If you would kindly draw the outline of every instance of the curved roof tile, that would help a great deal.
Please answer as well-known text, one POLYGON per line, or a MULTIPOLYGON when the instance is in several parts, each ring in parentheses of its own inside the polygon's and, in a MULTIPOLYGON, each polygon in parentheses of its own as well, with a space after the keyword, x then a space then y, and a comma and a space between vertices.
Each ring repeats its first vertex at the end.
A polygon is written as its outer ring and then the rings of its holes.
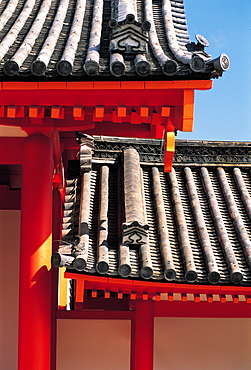
POLYGON ((89 137, 82 136, 80 147, 80 165, 82 176, 76 170, 76 161, 72 161, 73 174, 69 168, 68 173, 72 179, 68 183, 63 223, 62 242, 57 253, 53 257, 53 264, 58 267, 63 266, 90 274, 105 274, 122 278, 159 280, 165 282, 212 284, 238 284, 251 286, 251 199, 250 195, 251 185, 250 167, 251 159, 251 144, 241 144, 194 142, 177 142, 173 172, 166 174, 160 164, 161 141, 142 139, 95 138, 95 149, 92 159, 93 143, 89 137))
POLYGON ((18 75, 25 77, 34 75, 38 77, 80 76, 86 79, 91 78, 100 79, 129 78, 138 79, 148 77, 166 79, 180 78, 185 79, 209 79, 221 75, 229 66, 229 60, 226 54, 222 54, 214 60, 203 50, 209 44, 202 36, 197 35, 197 43, 191 42, 189 37, 183 0, 175 1, 129 0, 43 0, 11 1, 3 0, 0 6, 0 75, 10 77, 18 75))

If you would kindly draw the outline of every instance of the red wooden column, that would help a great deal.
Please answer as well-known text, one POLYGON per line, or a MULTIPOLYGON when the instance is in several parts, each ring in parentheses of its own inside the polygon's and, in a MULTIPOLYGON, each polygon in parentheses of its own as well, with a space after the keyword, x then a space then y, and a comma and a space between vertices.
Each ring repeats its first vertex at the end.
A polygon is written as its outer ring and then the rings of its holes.
MULTIPOLYGON (((51 300, 52 298, 51 307, 52 330, 51 337, 51 370, 56 370, 56 355, 57 333, 57 325, 56 314, 58 306, 58 281, 59 269, 53 268, 52 271, 52 293, 51 300)), ((52 252, 56 252, 59 245, 59 241, 61 237, 61 226, 62 210, 61 195, 57 187, 54 182, 53 197, 53 228, 52 233, 53 239, 52 252)))
POLYGON ((19 323, 19 349, 18 358, 19 370, 50 370, 51 344, 51 265, 50 261, 51 255, 52 233, 52 187, 53 163, 53 149, 51 140, 46 136, 39 134, 34 134, 25 139, 23 150, 22 188, 21 205, 21 235, 20 258, 19 323))
POLYGON ((142 369, 147 370, 153 370, 153 362, 154 340, 154 302, 150 300, 147 301, 139 300, 136 303, 136 309, 134 312, 131 325, 131 370, 138 370, 142 369))

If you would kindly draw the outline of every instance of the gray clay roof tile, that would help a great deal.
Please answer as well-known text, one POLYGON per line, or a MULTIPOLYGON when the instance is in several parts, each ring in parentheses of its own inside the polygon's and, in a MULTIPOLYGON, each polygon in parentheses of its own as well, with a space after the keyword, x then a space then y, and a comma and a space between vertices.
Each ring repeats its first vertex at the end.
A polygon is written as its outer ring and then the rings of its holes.
POLYGON ((81 139, 80 162, 82 172, 75 171, 77 162, 73 161, 68 171, 69 177, 66 197, 62 244, 54 257, 54 266, 65 265, 70 269, 79 270, 79 273, 102 274, 124 278, 160 280, 164 283, 171 281, 179 283, 220 284, 236 284, 251 285, 251 258, 250 254, 251 242, 251 144, 242 143, 177 142, 173 171, 168 174, 163 172, 161 161, 161 140, 132 139, 104 138, 96 137, 93 155, 89 137, 81 139), (89 160, 92 156, 92 168, 89 160), (70 168, 75 168, 73 173, 70 168))
POLYGON ((214 59, 204 50, 208 43, 204 37, 196 34, 197 42, 190 42, 183 0, 179 1, 163 0, 164 1, 140 0, 27 0, 14 1, 2 0, 0 7, 0 75, 2 79, 16 76, 25 77, 29 76, 58 78, 62 78, 107 79, 120 78, 139 79, 143 78, 186 79, 207 79, 220 76, 229 66, 229 59, 224 53, 214 59))

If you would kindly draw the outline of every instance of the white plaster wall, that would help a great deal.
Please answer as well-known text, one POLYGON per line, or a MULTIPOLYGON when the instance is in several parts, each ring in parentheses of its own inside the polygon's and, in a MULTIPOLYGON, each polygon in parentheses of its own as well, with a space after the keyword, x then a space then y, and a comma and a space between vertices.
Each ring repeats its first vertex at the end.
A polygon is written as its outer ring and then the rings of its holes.
POLYGON ((130 321, 126 320, 58 320, 57 360, 57 370, 126 370, 130 369, 130 321))
POLYGON ((17 347, 18 325, 18 289, 19 267, 20 215, 20 211, 14 210, 0 210, 0 370, 17 370, 17 347))
POLYGON ((213 318, 209 319, 200 318, 196 319, 186 318, 155 318, 155 370, 239 370, 251 370, 251 319, 217 319, 213 318))

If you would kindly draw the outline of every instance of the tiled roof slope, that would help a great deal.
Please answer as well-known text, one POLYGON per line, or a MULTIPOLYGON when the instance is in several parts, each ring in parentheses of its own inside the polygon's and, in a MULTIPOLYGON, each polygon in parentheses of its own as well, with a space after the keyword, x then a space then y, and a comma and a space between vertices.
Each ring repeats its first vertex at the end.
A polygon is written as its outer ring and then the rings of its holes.
POLYGON ((76 175, 79 162, 73 160, 68 172, 72 179, 68 181, 63 229, 63 241, 58 253, 53 255, 53 266, 66 266, 84 273, 97 274, 126 278, 162 280, 164 284, 170 281, 209 284, 236 284, 251 285, 251 145, 247 143, 178 142, 172 173, 164 173, 160 161, 162 140, 112 139, 96 138, 91 171, 88 170, 92 148, 88 138, 81 139, 80 162, 83 173, 80 177, 76 175))
POLYGON ((204 37, 197 35, 197 42, 191 42, 188 32, 183 0, 153 0, 22 0, 2 0, 0 4, 0 72, 3 78, 12 77, 17 75, 24 77, 35 75, 38 79, 44 76, 48 77, 73 76, 86 78, 143 78, 147 76, 157 78, 168 78, 203 79, 220 76, 229 66, 229 60, 225 53, 214 59, 203 50, 209 44, 204 37))

